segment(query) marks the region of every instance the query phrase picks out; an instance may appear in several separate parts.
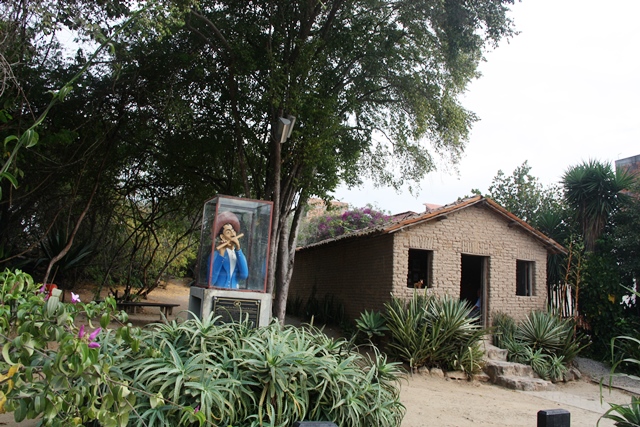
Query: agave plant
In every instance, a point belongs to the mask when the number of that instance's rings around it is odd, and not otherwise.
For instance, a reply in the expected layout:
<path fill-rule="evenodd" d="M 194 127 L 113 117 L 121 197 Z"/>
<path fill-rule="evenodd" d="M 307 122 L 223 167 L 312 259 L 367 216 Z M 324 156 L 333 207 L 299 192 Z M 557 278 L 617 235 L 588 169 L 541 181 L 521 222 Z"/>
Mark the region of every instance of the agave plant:
<path fill-rule="evenodd" d="M 640 426 L 640 398 L 633 396 L 629 405 L 624 405 L 610 404 L 611 407 L 601 418 L 613 420 L 616 427 L 636 427 Z"/>
<path fill-rule="evenodd" d="M 382 337 L 389 328 L 385 324 L 385 319 L 381 313 L 372 311 L 365 310 L 356 321 L 356 325 L 358 330 L 366 334 L 370 341 L 374 336 Z"/>
<path fill-rule="evenodd" d="M 430 325 L 426 321 L 426 313 L 425 309 L 430 298 L 416 293 L 411 300 L 407 302 L 394 296 L 391 301 L 385 304 L 386 310 L 384 316 L 386 320 L 392 339 L 387 348 L 393 356 L 408 363 L 411 368 L 416 368 L 425 365 L 431 352 L 429 345 L 430 341 L 429 334 Z"/>
<path fill-rule="evenodd" d="M 479 372 L 481 355 L 479 343 L 486 331 L 478 326 L 476 318 L 469 316 L 471 309 L 465 302 L 445 296 L 441 298 L 429 297 L 417 293 L 407 303 L 397 298 L 386 304 L 386 311 L 385 315 L 392 339 L 388 346 L 393 355 L 408 363 L 413 368 L 423 366 L 450 369 L 461 369 L 469 374 Z"/>
<path fill-rule="evenodd" d="M 582 342 L 582 334 L 574 335 L 573 321 L 569 319 L 563 319 L 551 313 L 537 311 L 531 313 L 525 320 L 518 324 L 505 314 L 501 314 L 493 321 L 496 328 L 495 342 L 508 351 L 508 360 L 515 362 L 531 365 L 534 371 L 542 378 L 554 381 L 562 379 L 567 371 L 567 366 L 585 346 Z"/>

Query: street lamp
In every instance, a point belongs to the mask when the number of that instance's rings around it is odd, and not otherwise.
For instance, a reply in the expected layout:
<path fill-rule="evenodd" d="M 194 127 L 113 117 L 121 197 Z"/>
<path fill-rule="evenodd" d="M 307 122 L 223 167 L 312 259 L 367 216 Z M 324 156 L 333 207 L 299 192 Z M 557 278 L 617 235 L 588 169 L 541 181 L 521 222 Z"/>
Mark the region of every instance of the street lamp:
<path fill-rule="evenodd" d="M 295 116 L 288 115 L 286 118 L 280 117 L 277 122 L 277 128 L 276 137 L 279 142 L 284 143 L 291 135 L 293 128 L 295 124 L 296 118 Z"/>

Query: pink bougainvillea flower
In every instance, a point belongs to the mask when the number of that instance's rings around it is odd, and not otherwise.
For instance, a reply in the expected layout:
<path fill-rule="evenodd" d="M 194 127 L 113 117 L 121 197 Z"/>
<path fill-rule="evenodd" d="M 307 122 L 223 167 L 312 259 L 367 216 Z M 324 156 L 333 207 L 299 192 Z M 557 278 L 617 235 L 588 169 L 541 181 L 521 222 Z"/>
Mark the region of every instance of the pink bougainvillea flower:
<path fill-rule="evenodd" d="M 76 293 L 71 292 L 71 302 L 74 304 L 81 302 L 79 294 L 74 294 Z"/>
<path fill-rule="evenodd" d="M 79 329 L 78 338 L 83 339 L 86 335 L 86 339 L 88 343 L 88 347 L 91 348 L 99 348 L 100 344 L 96 342 L 95 342 L 97 337 L 101 331 L 101 328 L 98 328 L 91 333 L 87 337 L 85 331 L 85 326 L 81 325 Z"/>
<path fill-rule="evenodd" d="M 89 336 L 89 341 L 91 342 L 95 341 L 96 338 L 101 331 L 101 328 L 98 328 L 92 332 Z"/>
<path fill-rule="evenodd" d="M 100 344 L 96 342 L 95 341 L 98 335 L 101 331 L 101 328 L 98 328 L 92 332 L 89 336 L 88 338 L 89 342 L 88 347 L 91 348 L 99 348 Z"/>

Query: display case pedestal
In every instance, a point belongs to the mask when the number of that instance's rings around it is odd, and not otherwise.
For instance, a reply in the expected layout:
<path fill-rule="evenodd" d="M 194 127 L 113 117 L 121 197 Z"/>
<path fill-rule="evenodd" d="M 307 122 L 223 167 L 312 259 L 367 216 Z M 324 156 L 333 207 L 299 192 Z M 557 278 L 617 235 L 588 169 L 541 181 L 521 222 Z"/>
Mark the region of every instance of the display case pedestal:
<path fill-rule="evenodd" d="M 213 312 L 215 317 L 220 316 L 216 323 L 221 324 L 232 322 L 237 322 L 247 319 L 255 327 L 261 327 L 266 326 L 271 322 L 272 300 L 272 295 L 268 293 L 217 289 L 192 286 L 190 292 L 189 307 L 190 317 L 196 316 L 200 319 L 206 318 Z"/>

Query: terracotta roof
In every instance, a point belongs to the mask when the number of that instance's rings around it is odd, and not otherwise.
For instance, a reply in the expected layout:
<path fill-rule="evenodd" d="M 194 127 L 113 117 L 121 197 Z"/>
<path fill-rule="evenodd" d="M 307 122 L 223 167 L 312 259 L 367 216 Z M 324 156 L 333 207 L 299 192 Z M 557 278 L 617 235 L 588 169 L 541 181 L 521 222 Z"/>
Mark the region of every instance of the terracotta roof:
<path fill-rule="evenodd" d="M 400 221 L 393 224 L 384 229 L 384 233 L 393 233 L 412 226 L 440 218 L 445 217 L 449 213 L 455 212 L 474 205 L 483 205 L 509 221 L 509 226 L 518 226 L 538 240 L 550 251 L 556 253 L 567 253 L 566 248 L 516 216 L 491 199 L 480 196 L 475 196 L 470 198 L 464 199 L 418 216 Z"/>
<path fill-rule="evenodd" d="M 422 214 L 409 215 L 410 212 L 396 215 L 402 219 L 396 220 L 391 224 L 367 228 L 333 238 L 314 243 L 306 246 L 303 248 L 309 248 L 331 243 L 340 240 L 382 234 L 391 234 L 413 226 L 441 218 L 446 217 L 446 215 L 474 205 L 481 205 L 491 210 L 495 213 L 505 218 L 508 222 L 508 226 L 517 226 L 522 228 L 526 232 L 539 241 L 552 253 L 568 253 L 567 249 L 552 239 L 536 229 L 507 210 L 494 201 L 482 196 L 475 196 L 470 198 L 459 200 L 451 204 L 446 205 Z"/>

